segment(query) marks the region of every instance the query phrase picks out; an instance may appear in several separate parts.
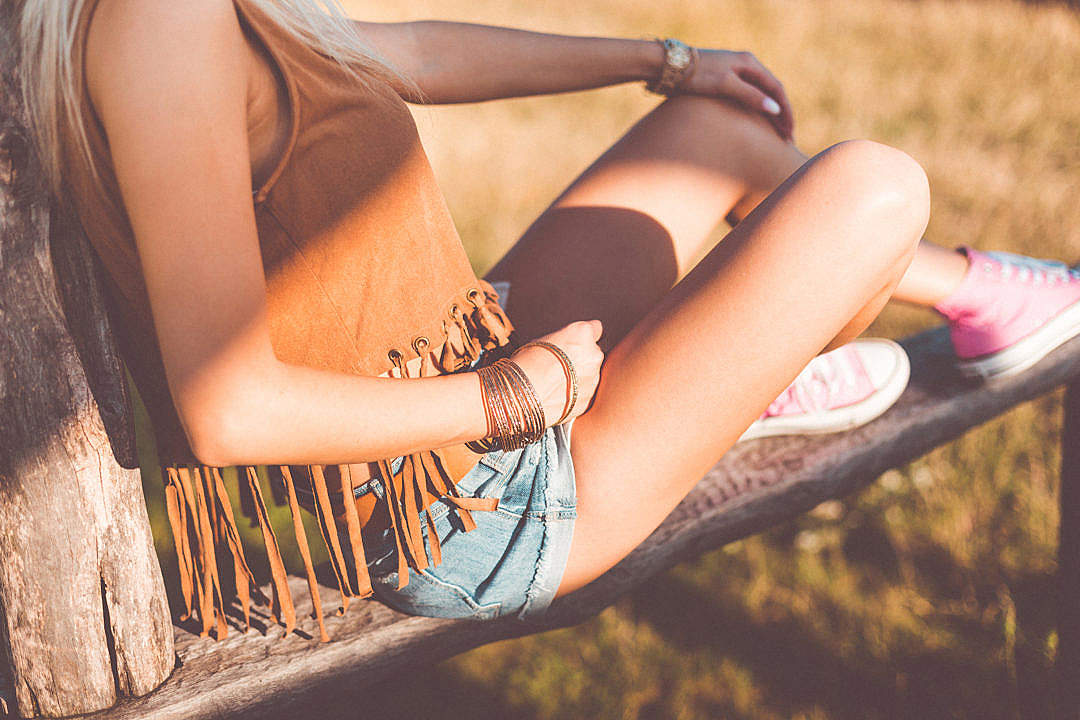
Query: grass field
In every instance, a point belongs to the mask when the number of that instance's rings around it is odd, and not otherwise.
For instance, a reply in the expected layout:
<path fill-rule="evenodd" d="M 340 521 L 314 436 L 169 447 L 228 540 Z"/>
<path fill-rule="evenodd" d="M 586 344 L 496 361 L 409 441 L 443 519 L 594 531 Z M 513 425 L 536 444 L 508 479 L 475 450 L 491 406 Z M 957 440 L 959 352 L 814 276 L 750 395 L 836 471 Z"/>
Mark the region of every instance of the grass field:
<path fill-rule="evenodd" d="M 373 690 L 362 717 L 577 718 L 1049 718 L 1050 669 L 1055 655 L 1054 588 L 1061 397 L 1058 392 L 1022 406 L 908 466 L 887 473 L 860 495 L 826 503 L 799 520 L 679 565 L 580 627 L 482 647 L 423 672 L 424 683 L 404 681 Z M 809 154 L 845 138 L 867 137 L 903 148 L 926 167 L 934 197 L 927 237 L 947 246 L 959 244 L 1080 260 L 1080 16 L 1064 7 L 992 0 L 969 2 L 874 0 L 688 0 L 675 4 L 621 0 L 552 0 L 531 3 L 482 0 L 381 4 L 366 0 L 347 0 L 353 15 L 375 20 L 454 19 L 556 32 L 639 37 L 674 35 L 696 45 L 752 50 L 784 83 L 795 108 L 797 142 Z M 485 271 L 561 189 L 658 100 L 634 84 L 575 94 L 416 110 L 423 138 L 477 272 Z M 175 564 L 153 454 L 143 425 L 140 432 L 148 500 L 168 584 L 176 585 Z M 938 321 L 928 311 L 896 306 L 886 310 L 870 334 L 899 337 Z M 273 507 L 280 538 L 287 544 L 287 509 Z M 286 561 L 292 572 L 303 572 L 294 548 L 286 545 Z M 257 557 L 262 552 L 254 528 L 243 528 Z"/>

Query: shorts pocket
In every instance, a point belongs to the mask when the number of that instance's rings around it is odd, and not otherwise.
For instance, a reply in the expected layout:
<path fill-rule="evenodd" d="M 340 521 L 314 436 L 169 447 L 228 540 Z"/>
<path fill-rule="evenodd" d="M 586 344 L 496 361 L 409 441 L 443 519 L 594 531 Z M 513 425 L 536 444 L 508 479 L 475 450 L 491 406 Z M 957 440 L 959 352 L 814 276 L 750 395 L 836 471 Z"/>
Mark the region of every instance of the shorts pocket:
<path fill-rule="evenodd" d="M 463 496 L 476 497 L 500 497 L 513 470 L 517 465 L 522 449 L 508 451 L 494 450 L 480 456 L 477 463 L 456 483 L 455 487 Z"/>
<path fill-rule="evenodd" d="M 432 617 L 491 619 L 498 617 L 502 603 L 480 604 L 461 586 L 445 581 L 429 570 L 410 570 L 409 583 L 403 588 L 397 589 L 397 571 L 373 579 L 373 588 L 377 598 L 391 607 L 403 613 Z"/>
<path fill-rule="evenodd" d="M 490 564 L 495 558 L 487 558 L 482 550 L 499 547 L 499 538 L 505 532 L 486 524 L 463 536 L 452 524 L 449 518 L 444 515 L 435 519 L 433 527 L 426 527 L 424 531 L 425 548 L 431 561 L 428 533 L 434 530 L 442 541 L 444 555 L 442 564 L 421 570 L 409 569 L 409 583 L 401 589 L 397 588 L 399 574 L 395 568 L 384 574 L 372 578 L 373 588 L 378 598 L 397 610 L 411 614 L 438 617 L 491 619 L 499 616 L 502 602 L 480 602 L 472 589 L 483 583 L 491 571 Z"/>
<path fill-rule="evenodd" d="M 373 587 L 377 598 L 399 611 L 418 615 L 453 618 L 471 617 L 487 619 L 499 616 L 503 603 L 497 595 L 494 602 L 486 602 L 478 590 L 497 569 L 522 520 L 521 509 L 512 510 L 511 496 L 521 493 L 514 486 L 520 479 L 524 448 L 508 451 L 496 450 L 480 455 L 475 465 L 454 485 L 461 496 L 479 498 L 497 497 L 501 500 L 496 511 L 471 511 L 477 527 L 467 533 L 449 501 L 435 501 L 430 507 L 431 523 L 426 512 L 421 514 L 419 522 L 430 567 L 419 571 L 409 568 L 409 583 L 398 590 L 397 552 L 391 531 L 386 531 L 378 561 L 370 564 Z M 443 561 L 434 566 L 429 535 L 437 532 Z"/>

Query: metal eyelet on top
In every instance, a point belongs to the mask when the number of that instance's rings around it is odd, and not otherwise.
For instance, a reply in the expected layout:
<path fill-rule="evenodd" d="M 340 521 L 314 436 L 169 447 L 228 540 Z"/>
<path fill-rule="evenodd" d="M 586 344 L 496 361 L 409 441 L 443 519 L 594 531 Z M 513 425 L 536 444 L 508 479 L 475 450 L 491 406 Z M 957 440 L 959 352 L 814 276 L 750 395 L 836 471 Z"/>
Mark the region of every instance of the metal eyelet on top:
<path fill-rule="evenodd" d="M 429 345 L 429 339 L 425 336 L 419 336 L 413 340 L 413 347 L 418 355 L 422 355 L 427 349 Z"/>
<path fill-rule="evenodd" d="M 396 364 L 403 358 L 403 354 L 395 348 L 393 348 L 388 351 L 388 356 L 390 360 Z"/>
<path fill-rule="evenodd" d="M 456 318 L 457 315 L 461 313 L 461 311 L 457 303 L 451 305 L 449 312 L 450 316 Z"/>
<path fill-rule="evenodd" d="M 467 293 L 467 298 L 475 307 L 479 307 L 479 302 L 475 298 L 478 296 L 483 296 L 480 290 L 476 288 L 471 288 Z"/>

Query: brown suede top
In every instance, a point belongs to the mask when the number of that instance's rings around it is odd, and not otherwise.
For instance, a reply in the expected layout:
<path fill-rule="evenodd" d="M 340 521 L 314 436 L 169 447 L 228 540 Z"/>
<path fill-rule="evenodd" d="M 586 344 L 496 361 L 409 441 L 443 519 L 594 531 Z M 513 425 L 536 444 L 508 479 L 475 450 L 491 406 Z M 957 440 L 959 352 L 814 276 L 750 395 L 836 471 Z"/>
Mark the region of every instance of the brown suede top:
<path fill-rule="evenodd" d="M 474 274 L 426 155 L 408 106 L 387 83 L 374 79 L 375 90 L 361 87 L 335 63 L 280 28 L 253 0 L 233 0 L 240 21 L 250 26 L 269 52 L 288 87 L 292 135 L 269 179 L 252 194 L 267 285 L 271 337 L 275 354 L 284 362 L 358 374 L 414 377 L 449 372 L 472 362 L 482 350 L 508 345 L 513 327 L 499 306 L 494 288 Z M 93 110 L 82 79 L 86 29 L 97 0 L 88 0 L 78 21 L 74 57 L 91 146 L 104 180 L 104 194 L 97 193 L 70 137 L 64 137 L 66 193 L 104 267 L 109 309 L 122 356 L 149 411 L 162 466 L 168 470 L 167 495 L 189 615 L 191 590 L 197 593 L 204 634 L 216 619 L 220 637 L 224 624 L 216 565 L 204 551 L 220 533 L 209 525 L 220 522 L 236 558 L 238 579 L 250 574 L 227 526 L 233 520 L 217 469 L 200 465 L 191 450 L 170 395 L 133 236 L 113 171 L 104 131 Z M 388 489 L 384 521 L 396 527 L 402 570 L 427 566 L 416 518 L 435 499 L 451 500 L 466 517 L 469 498 L 457 498 L 453 484 L 480 456 L 462 446 L 412 455 Z M 339 500 L 377 466 L 390 476 L 382 461 L 370 465 L 279 466 L 289 497 L 294 497 L 292 477 L 311 486 L 328 530 L 331 515 L 348 524 L 353 553 L 360 553 L 359 528 L 369 517 L 354 517 L 354 505 Z M 291 603 L 275 568 L 276 607 L 289 630 Z M 353 591 L 343 565 L 338 578 L 344 595 L 368 593 L 365 571 L 358 574 Z M 254 466 L 243 466 L 252 495 L 263 505 Z M 342 560 L 336 537 L 327 539 L 332 561 Z M 328 479 L 339 502 L 322 505 Z M 268 553 L 277 553 L 272 531 L 266 538 Z M 188 546 L 192 532 L 200 549 L 194 556 Z M 248 592 L 237 587 L 246 615 Z M 473 503 L 471 509 L 487 509 L 491 503 Z M 375 507 L 361 507 L 360 514 L 370 516 Z M 177 292 L 183 292 L 183 278 L 176 278 Z"/>

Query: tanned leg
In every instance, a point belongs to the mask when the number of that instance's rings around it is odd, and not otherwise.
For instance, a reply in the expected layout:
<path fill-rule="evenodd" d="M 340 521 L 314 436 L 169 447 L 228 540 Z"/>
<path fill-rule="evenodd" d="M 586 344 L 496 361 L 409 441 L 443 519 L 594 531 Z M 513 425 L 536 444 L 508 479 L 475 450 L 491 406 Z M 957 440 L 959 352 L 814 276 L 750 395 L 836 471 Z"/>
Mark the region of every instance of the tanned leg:
<path fill-rule="evenodd" d="M 899 151 L 863 140 L 831 147 L 804 165 L 753 211 L 647 314 L 607 355 L 591 408 L 575 421 L 572 442 L 578 493 L 578 514 L 568 565 L 559 593 L 564 594 L 594 579 L 642 542 L 814 355 L 829 343 L 848 340 L 866 327 L 907 267 L 928 218 L 929 190 L 919 165 Z"/>
<path fill-rule="evenodd" d="M 645 116 L 588 168 L 539 217 L 485 277 L 514 281 L 508 311 L 524 337 L 535 337 L 583 317 L 600 317 L 605 323 L 604 350 L 610 349 L 708 249 L 714 229 L 725 219 L 733 226 L 807 159 L 797 147 L 780 139 L 766 119 L 726 100 L 697 97 L 677 97 L 663 102 Z M 967 266 L 964 257 L 924 240 L 892 298 L 929 306 L 954 288 Z"/>
<path fill-rule="evenodd" d="M 738 118 L 743 112 L 718 99 L 670 98 L 648 114 L 569 187 L 485 277 L 512 281 L 508 312 L 525 338 L 542 334 L 574 320 L 598 317 L 604 322 L 607 355 L 592 408 L 575 422 L 572 441 L 579 502 L 574 542 L 560 594 L 573 590 L 603 572 L 641 542 L 817 352 L 856 335 L 872 320 L 909 266 L 928 216 L 928 190 L 923 170 L 903 152 L 864 140 L 838 144 L 800 166 L 673 287 L 716 226 L 754 188 L 754 179 L 737 169 L 761 162 L 762 149 L 748 148 L 759 128 Z"/>
<path fill-rule="evenodd" d="M 781 140 L 766 121 L 745 112 L 737 121 L 758 126 L 760 131 L 755 134 L 755 159 L 751 167 L 733 167 L 732 172 L 745 179 L 744 186 L 748 191 L 735 204 L 725 218 L 734 226 L 779 184 L 806 161 L 807 156 L 793 144 Z M 931 306 L 943 299 L 955 289 L 967 270 L 967 261 L 964 256 L 923 239 L 912 262 L 893 295 L 893 299 L 924 306 Z"/>

